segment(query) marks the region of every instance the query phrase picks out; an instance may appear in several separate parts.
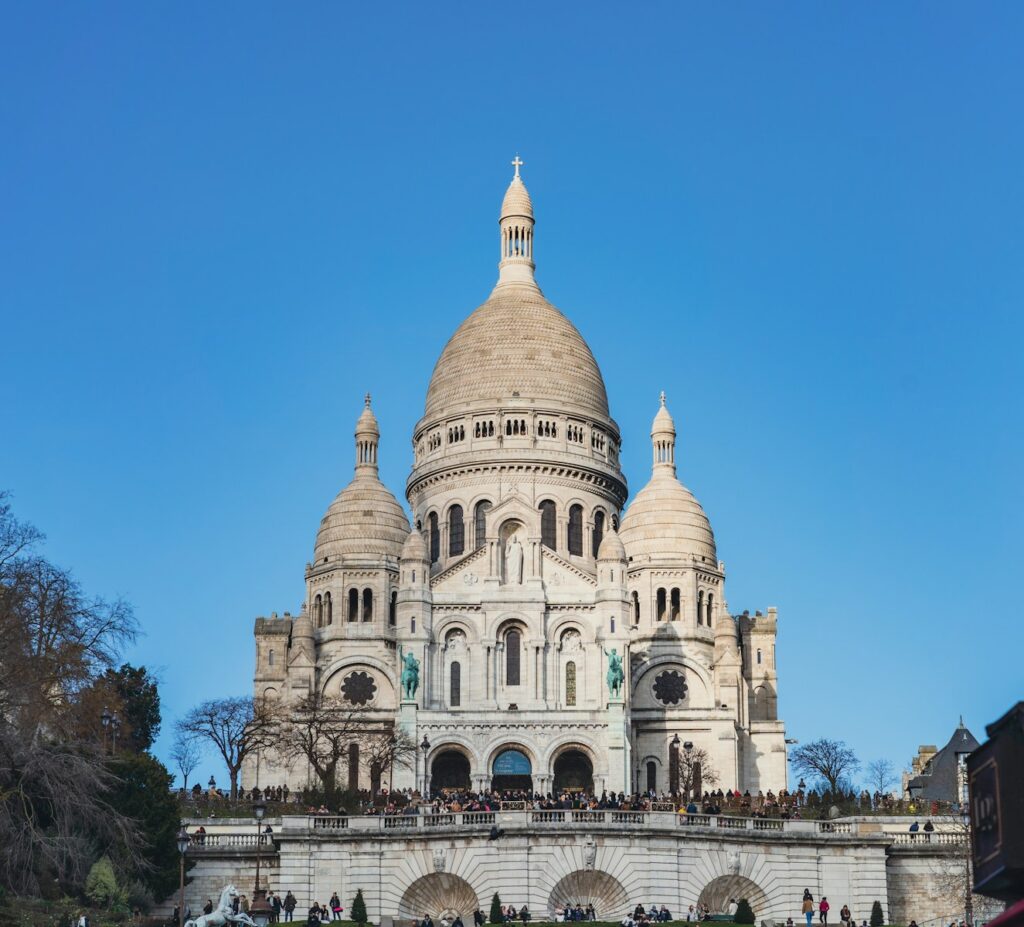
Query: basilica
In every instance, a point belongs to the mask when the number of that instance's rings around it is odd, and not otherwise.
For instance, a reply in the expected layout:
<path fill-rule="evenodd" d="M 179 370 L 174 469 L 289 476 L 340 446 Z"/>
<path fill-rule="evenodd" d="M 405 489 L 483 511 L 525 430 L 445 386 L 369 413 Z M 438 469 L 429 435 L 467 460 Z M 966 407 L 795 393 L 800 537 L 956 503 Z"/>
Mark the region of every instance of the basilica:
<path fill-rule="evenodd" d="M 255 697 L 293 701 L 317 692 L 349 703 L 418 743 L 415 761 L 381 769 L 351 744 L 339 786 L 353 788 L 529 788 L 541 794 L 565 788 L 665 792 L 677 783 L 682 752 L 703 757 L 704 777 L 724 789 L 777 791 L 786 787 L 786 733 L 777 715 L 776 610 L 730 615 L 723 568 L 707 514 L 679 477 L 675 425 L 664 395 L 652 398 L 651 473 L 631 502 L 618 458 L 622 437 L 611 414 L 602 373 L 589 347 L 570 320 L 545 298 L 535 279 L 535 213 L 517 161 L 500 209 L 500 270 L 493 292 L 460 324 L 438 358 L 412 440 L 412 466 L 405 489 L 409 513 L 378 477 L 380 429 L 368 395 L 355 426 L 355 473 L 324 513 L 305 574 L 306 598 L 299 615 L 256 619 Z M 301 787 L 312 781 L 305 760 L 266 750 L 248 758 L 243 774 L 246 785 Z M 403 686 L 403 666 L 416 675 Z"/>

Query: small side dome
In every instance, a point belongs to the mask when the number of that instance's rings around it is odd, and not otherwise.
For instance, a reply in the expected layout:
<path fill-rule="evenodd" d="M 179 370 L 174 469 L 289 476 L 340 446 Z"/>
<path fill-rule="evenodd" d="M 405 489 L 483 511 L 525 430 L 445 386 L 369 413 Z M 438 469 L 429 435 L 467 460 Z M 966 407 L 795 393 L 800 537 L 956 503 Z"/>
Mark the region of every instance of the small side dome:
<path fill-rule="evenodd" d="M 420 561 L 426 561 L 428 557 L 427 547 L 421 533 L 414 528 L 410 532 L 402 548 L 401 555 L 401 560 Z"/>
<path fill-rule="evenodd" d="M 364 409 L 357 422 L 355 433 L 356 459 L 354 478 L 333 500 L 321 522 L 314 547 L 314 564 L 345 558 L 356 559 L 387 557 L 399 558 L 410 529 L 405 512 L 395 497 L 379 479 L 378 470 L 379 429 L 367 395 Z"/>
<path fill-rule="evenodd" d="M 302 612 L 294 621 L 292 627 L 292 639 L 312 639 L 314 636 L 314 628 L 312 622 L 304 607 Z"/>
<path fill-rule="evenodd" d="M 611 529 L 604 536 L 599 547 L 597 558 L 600 562 L 609 560 L 618 561 L 626 561 L 627 557 L 624 545 L 617 532 Z"/>

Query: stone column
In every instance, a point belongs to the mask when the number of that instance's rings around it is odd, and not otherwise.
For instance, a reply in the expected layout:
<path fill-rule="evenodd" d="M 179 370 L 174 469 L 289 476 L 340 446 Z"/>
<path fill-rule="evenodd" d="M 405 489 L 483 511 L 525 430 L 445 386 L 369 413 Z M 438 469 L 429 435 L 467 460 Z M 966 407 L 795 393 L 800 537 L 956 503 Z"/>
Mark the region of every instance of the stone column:
<path fill-rule="evenodd" d="M 392 771 L 393 779 L 393 788 L 397 789 L 414 788 L 418 786 L 420 763 L 422 762 L 421 753 L 417 746 L 415 762 L 411 768 L 400 764 L 395 766 Z M 417 706 L 415 700 L 409 700 L 403 699 L 400 706 L 397 728 L 411 739 L 413 743 L 419 743 L 417 735 Z"/>
<path fill-rule="evenodd" d="M 607 706 L 607 725 L 608 774 L 606 782 L 607 789 L 617 792 L 626 791 L 629 781 L 629 745 L 624 703 L 620 695 L 619 697 L 610 697 Z"/>

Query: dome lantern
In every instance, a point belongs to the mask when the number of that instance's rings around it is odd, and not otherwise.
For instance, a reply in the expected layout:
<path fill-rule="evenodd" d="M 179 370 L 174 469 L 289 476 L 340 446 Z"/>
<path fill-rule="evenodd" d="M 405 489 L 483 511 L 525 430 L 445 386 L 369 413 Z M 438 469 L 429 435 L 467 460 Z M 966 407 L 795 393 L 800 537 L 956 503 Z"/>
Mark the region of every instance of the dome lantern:
<path fill-rule="evenodd" d="M 653 455 L 653 468 L 655 474 L 662 470 L 674 476 L 676 471 L 674 457 L 676 433 L 673 419 L 666 406 L 666 398 L 665 391 L 660 392 L 660 407 L 654 419 L 651 432 Z"/>
<path fill-rule="evenodd" d="M 371 396 L 368 392 L 365 397 L 365 407 L 356 424 L 355 434 L 356 448 L 356 477 L 362 472 L 376 475 L 378 470 L 378 449 L 380 434 L 379 426 L 371 407 Z"/>
<path fill-rule="evenodd" d="M 532 203 L 530 196 L 520 176 L 519 170 L 523 163 L 517 154 L 512 163 L 515 173 L 503 199 L 499 221 L 501 245 L 501 259 L 499 263 L 499 285 L 510 283 L 535 285 L 533 252 L 534 238 L 534 219 Z"/>

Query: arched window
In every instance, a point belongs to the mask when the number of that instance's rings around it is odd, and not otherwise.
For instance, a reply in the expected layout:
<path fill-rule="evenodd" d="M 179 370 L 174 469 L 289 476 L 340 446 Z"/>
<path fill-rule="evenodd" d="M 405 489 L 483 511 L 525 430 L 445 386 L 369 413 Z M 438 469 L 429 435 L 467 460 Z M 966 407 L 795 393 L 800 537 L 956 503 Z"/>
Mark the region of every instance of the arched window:
<path fill-rule="evenodd" d="M 540 503 L 541 523 L 541 536 L 542 544 L 552 550 L 556 550 L 556 537 L 557 533 L 556 518 L 556 505 L 554 501 L 550 500 L 545 500 Z"/>
<path fill-rule="evenodd" d="M 392 591 L 389 604 L 389 615 L 388 620 L 389 626 L 393 627 L 396 626 L 397 620 L 397 591 Z"/>
<path fill-rule="evenodd" d="M 348 610 L 347 621 L 354 622 L 358 621 L 359 603 L 359 595 L 357 589 L 350 589 L 348 596 Z"/>
<path fill-rule="evenodd" d="M 432 512 L 428 517 L 429 542 L 430 560 L 432 564 L 439 560 L 440 550 L 440 536 L 437 513 Z"/>
<path fill-rule="evenodd" d="M 505 685 L 510 686 L 520 686 L 521 633 L 517 630 L 510 630 L 505 637 L 506 661 L 506 676 Z"/>
<path fill-rule="evenodd" d="M 640 621 L 640 601 L 638 593 L 635 590 L 632 594 L 633 610 L 633 625 L 639 625 Z"/>
<path fill-rule="evenodd" d="M 566 664 L 565 673 L 565 702 L 567 706 L 575 706 L 577 701 L 577 682 L 576 665 L 574 661 L 570 661 Z"/>
<path fill-rule="evenodd" d="M 666 592 L 665 588 L 658 588 L 657 593 L 656 620 L 660 622 L 665 620 L 666 614 Z"/>
<path fill-rule="evenodd" d="M 474 536 L 475 550 L 483 547 L 486 542 L 486 515 L 493 505 L 490 501 L 485 500 L 477 503 L 474 512 Z"/>
<path fill-rule="evenodd" d="M 674 621 L 678 621 L 680 617 L 681 605 L 681 597 L 679 588 L 673 588 L 671 591 L 671 601 L 670 620 Z"/>
<path fill-rule="evenodd" d="M 323 619 L 323 611 L 322 598 L 319 594 L 315 597 L 314 604 L 314 619 L 316 627 L 318 628 L 322 627 Z"/>
<path fill-rule="evenodd" d="M 712 626 L 713 616 L 712 610 L 714 598 L 712 593 L 708 593 L 705 613 L 706 625 L 710 627 Z"/>
<path fill-rule="evenodd" d="M 268 666 L 274 666 L 275 662 L 275 653 L 273 649 L 268 651 Z"/>
<path fill-rule="evenodd" d="M 354 792 L 358 790 L 359 765 L 359 745 L 356 743 L 350 743 L 348 751 L 348 790 Z"/>
<path fill-rule="evenodd" d="M 371 589 L 367 588 L 363 590 L 362 599 L 362 622 L 371 622 L 373 615 L 373 594 Z"/>
<path fill-rule="evenodd" d="M 604 532 L 605 520 L 605 515 L 603 511 L 597 510 L 594 514 L 593 543 L 593 555 L 596 559 L 598 555 Z"/>
<path fill-rule="evenodd" d="M 459 707 L 461 703 L 461 666 L 459 662 L 452 662 L 450 669 L 450 697 L 449 701 L 451 707 Z"/>
<path fill-rule="evenodd" d="M 456 556 L 461 555 L 464 551 L 464 527 L 463 510 L 460 505 L 453 505 L 449 511 L 449 556 Z"/>
<path fill-rule="evenodd" d="M 704 625 L 704 593 L 702 589 L 698 594 L 697 605 L 697 621 L 698 625 Z"/>
<path fill-rule="evenodd" d="M 331 593 L 327 592 L 325 595 L 325 623 L 330 626 L 333 622 L 333 605 Z"/>
<path fill-rule="evenodd" d="M 568 536 L 568 551 L 570 555 L 582 556 L 583 552 L 583 520 L 582 522 L 583 511 L 582 506 L 577 504 L 570 507 L 569 513 Z"/>
<path fill-rule="evenodd" d="M 648 761 L 646 765 L 646 787 L 648 792 L 656 792 L 657 780 L 657 769 L 655 761 Z"/>

